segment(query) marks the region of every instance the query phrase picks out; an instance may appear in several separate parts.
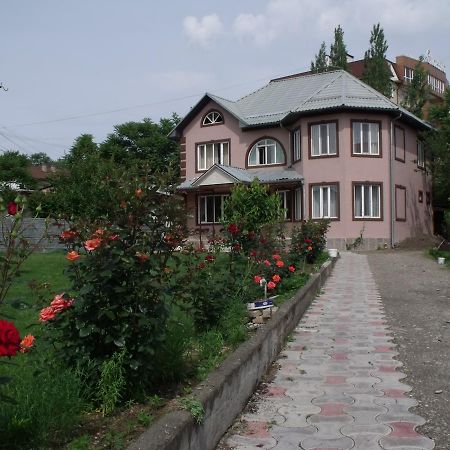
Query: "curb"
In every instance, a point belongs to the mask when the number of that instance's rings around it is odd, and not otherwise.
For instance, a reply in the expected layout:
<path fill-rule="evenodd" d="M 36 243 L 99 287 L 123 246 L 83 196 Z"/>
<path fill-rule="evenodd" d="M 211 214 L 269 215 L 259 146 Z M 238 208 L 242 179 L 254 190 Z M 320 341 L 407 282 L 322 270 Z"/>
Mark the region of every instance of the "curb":
<path fill-rule="evenodd" d="M 202 403 L 205 413 L 205 418 L 201 424 L 196 424 L 191 414 L 186 411 L 174 411 L 163 416 L 136 439 L 126 450 L 213 450 L 223 435 L 232 424 L 255 390 L 259 382 L 279 353 L 288 335 L 294 330 L 304 313 L 331 272 L 338 258 L 333 259 L 324 263 L 318 273 L 312 275 L 309 281 L 289 300 L 285 302 L 267 324 L 260 328 L 253 337 L 239 346 L 218 368 L 211 372 L 207 378 L 197 386 L 194 397 Z"/>

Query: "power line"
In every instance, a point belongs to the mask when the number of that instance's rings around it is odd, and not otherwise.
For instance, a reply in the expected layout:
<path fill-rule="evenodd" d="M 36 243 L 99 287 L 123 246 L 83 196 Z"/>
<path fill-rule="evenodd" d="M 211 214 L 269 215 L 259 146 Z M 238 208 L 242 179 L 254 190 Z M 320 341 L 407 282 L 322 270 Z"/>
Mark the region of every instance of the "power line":
<path fill-rule="evenodd" d="M 43 121 L 31 122 L 13 125 L 5 126 L 2 128 L 7 129 L 46 124 L 55 123 L 85 118 L 105 115 L 136 109 L 170 103 L 201 96 L 205 93 L 204 92 L 159 101 L 124 107 L 98 112 L 74 115 L 53 119 Z M 238 83 L 214 90 L 215 91 L 222 91 L 245 85 L 246 84 L 259 82 L 267 79 L 267 77 Z"/>

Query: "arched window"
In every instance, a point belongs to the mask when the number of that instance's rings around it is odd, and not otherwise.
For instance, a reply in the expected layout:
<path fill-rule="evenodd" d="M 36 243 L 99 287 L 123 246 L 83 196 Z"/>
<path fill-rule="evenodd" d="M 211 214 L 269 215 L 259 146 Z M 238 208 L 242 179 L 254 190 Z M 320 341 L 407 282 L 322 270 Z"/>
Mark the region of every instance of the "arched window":
<path fill-rule="evenodd" d="M 257 141 L 252 147 L 248 155 L 248 166 L 270 165 L 281 164 L 285 164 L 285 153 L 283 148 L 279 142 L 273 139 L 267 138 Z"/>
<path fill-rule="evenodd" d="M 204 116 L 202 123 L 203 126 L 215 125 L 224 123 L 223 117 L 221 113 L 217 111 L 211 111 Z"/>

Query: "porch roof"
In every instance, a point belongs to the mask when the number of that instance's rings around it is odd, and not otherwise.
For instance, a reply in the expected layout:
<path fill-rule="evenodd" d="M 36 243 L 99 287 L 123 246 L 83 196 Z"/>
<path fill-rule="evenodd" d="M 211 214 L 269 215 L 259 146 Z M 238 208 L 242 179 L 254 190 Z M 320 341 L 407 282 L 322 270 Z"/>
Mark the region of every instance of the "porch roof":
<path fill-rule="evenodd" d="M 218 164 L 214 164 L 211 168 L 198 177 L 182 182 L 177 188 L 182 191 L 195 190 L 207 186 L 230 184 L 240 183 L 245 184 L 250 184 L 254 179 L 258 179 L 261 183 L 268 184 L 290 183 L 303 181 L 303 176 L 299 174 L 296 170 L 291 168 L 267 170 L 244 169 L 237 167 Z"/>

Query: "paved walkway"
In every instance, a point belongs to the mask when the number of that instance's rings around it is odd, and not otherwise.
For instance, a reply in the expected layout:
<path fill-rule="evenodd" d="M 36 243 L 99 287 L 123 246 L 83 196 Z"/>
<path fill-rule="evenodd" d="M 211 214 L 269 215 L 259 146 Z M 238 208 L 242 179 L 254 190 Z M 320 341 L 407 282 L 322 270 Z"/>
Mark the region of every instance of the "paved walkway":
<path fill-rule="evenodd" d="M 322 293 L 313 303 L 296 329 L 292 340 L 277 360 L 280 367 L 272 383 L 252 399 L 243 415 L 231 429 L 222 443 L 232 449 L 321 450 L 356 449 L 360 450 L 399 449 L 405 450 L 432 449 L 434 442 L 414 430 L 426 420 L 408 411 L 418 403 L 407 394 L 412 388 L 399 380 L 406 376 L 396 369 L 403 364 L 394 358 L 397 354 L 387 327 L 379 294 L 365 255 L 344 253 L 338 262 Z"/>

